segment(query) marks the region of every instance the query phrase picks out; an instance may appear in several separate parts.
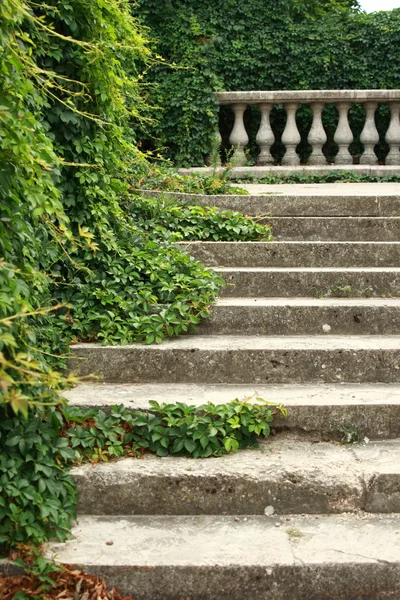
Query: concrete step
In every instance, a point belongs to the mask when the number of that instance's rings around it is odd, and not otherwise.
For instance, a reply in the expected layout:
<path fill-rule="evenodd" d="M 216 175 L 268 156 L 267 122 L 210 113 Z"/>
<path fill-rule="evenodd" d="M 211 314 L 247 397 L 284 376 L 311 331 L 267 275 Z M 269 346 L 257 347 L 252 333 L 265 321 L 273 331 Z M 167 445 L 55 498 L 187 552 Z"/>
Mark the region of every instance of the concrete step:
<path fill-rule="evenodd" d="M 202 261 L 209 267 L 281 268 L 286 267 L 315 268 L 386 267 L 400 267 L 400 242 L 309 242 L 293 241 L 281 242 L 182 242 L 177 244 L 180 248 L 185 249 L 195 258 Z"/>
<path fill-rule="evenodd" d="M 249 195 L 204 195 L 149 191 L 141 191 L 142 196 L 168 198 L 183 201 L 189 205 L 215 206 L 223 210 L 230 210 L 237 211 L 249 216 L 262 216 L 269 215 L 274 217 L 285 216 L 289 217 L 298 216 L 307 216 L 316 217 L 320 216 L 337 217 L 345 216 L 354 217 L 358 216 L 373 217 L 395 217 L 400 215 L 400 194 L 398 190 L 398 184 L 395 184 L 397 191 L 392 193 L 382 192 L 378 189 L 359 191 L 357 195 L 349 195 L 348 189 L 340 191 L 340 195 L 333 194 L 333 190 L 314 190 L 315 185 L 311 185 L 311 190 L 308 196 L 304 188 L 293 193 L 291 189 L 299 187 L 293 184 L 272 186 L 272 191 L 261 191 L 269 186 L 243 185 L 239 186 L 250 189 Z M 258 186 L 260 189 L 260 193 L 253 192 Z M 320 192 L 325 191 L 323 196 Z"/>
<path fill-rule="evenodd" d="M 348 241 L 400 241 L 400 218 L 395 217 L 306 217 L 269 217 L 262 220 L 271 226 L 273 236 L 277 240 L 297 240 L 320 241 L 325 240 Z"/>
<path fill-rule="evenodd" d="M 400 512 L 400 440 L 385 441 L 345 446 L 325 442 L 315 443 L 291 436 L 275 436 L 260 443 L 259 448 L 246 450 L 210 460 L 194 460 L 190 458 L 171 456 L 163 458 L 148 454 L 143 459 L 127 458 L 117 462 L 75 467 L 72 472 L 79 490 L 79 514 L 110 515 L 226 515 L 263 515 L 266 506 L 273 506 L 274 514 L 328 514 L 361 511 L 384 513 Z"/>
<path fill-rule="evenodd" d="M 357 186 L 355 194 L 350 194 L 351 187 L 325 188 L 321 185 L 300 186 L 295 184 L 270 186 L 249 184 L 239 186 L 249 190 L 249 195 L 204 195 L 149 191 L 142 191 L 141 195 L 149 197 L 160 197 L 174 199 L 185 202 L 189 205 L 216 206 L 220 209 L 238 211 L 250 216 L 270 215 L 274 217 L 283 216 L 337 216 L 395 217 L 400 215 L 400 196 L 398 184 L 391 184 L 392 188 L 382 189 L 382 183 L 378 187 L 366 188 Z"/>
<path fill-rule="evenodd" d="M 286 335 L 341 334 L 358 335 L 381 334 L 400 334 L 400 298 L 321 298 L 233 298 L 221 298 L 208 317 L 192 332 L 196 335 Z"/>
<path fill-rule="evenodd" d="M 146 384 L 82 384 L 63 393 L 71 405 L 89 408 L 99 407 L 107 411 L 111 405 L 122 405 L 127 409 L 149 409 L 149 399 L 168 403 L 181 402 L 199 407 L 210 402 L 214 404 L 226 403 L 234 399 L 256 402 L 259 397 L 269 402 L 286 406 L 289 414 L 287 419 L 275 417 L 274 428 L 277 432 L 284 430 L 305 434 L 312 439 L 342 439 L 344 431 L 348 432 L 352 427 L 361 437 L 366 436 L 371 439 L 384 439 L 400 437 L 400 384 L 283 384 L 277 385 L 253 384 L 201 384 L 150 383 Z"/>
<path fill-rule="evenodd" d="M 127 516 L 123 517 L 83 516 L 73 531 L 74 539 L 62 544 L 53 544 L 49 552 L 57 561 L 82 566 L 85 571 L 105 577 L 111 585 L 118 585 L 122 593 L 131 595 L 137 600 L 176 600 L 186 598 L 193 600 L 315 600 L 349 599 L 354 600 L 393 600 L 400 597 L 400 515 L 342 515 L 316 516 L 297 516 L 288 521 L 283 517 L 250 516 L 246 517 L 222 516 Z"/>
<path fill-rule="evenodd" d="M 214 269 L 224 277 L 227 285 L 220 290 L 223 297 L 308 297 L 314 298 L 345 297 L 365 298 L 376 297 L 400 297 L 400 268 L 298 268 L 257 268 L 228 267 Z"/>
<path fill-rule="evenodd" d="M 284 336 L 280 337 L 252 336 L 231 336 L 184 336 L 164 340 L 160 345 L 150 345 L 105 346 L 84 343 L 72 346 L 73 357 L 68 365 L 80 376 L 97 375 L 101 381 L 113 383 L 249 383 L 257 385 L 262 383 L 347 382 L 357 383 L 370 382 L 395 383 L 400 382 L 400 336 Z"/>

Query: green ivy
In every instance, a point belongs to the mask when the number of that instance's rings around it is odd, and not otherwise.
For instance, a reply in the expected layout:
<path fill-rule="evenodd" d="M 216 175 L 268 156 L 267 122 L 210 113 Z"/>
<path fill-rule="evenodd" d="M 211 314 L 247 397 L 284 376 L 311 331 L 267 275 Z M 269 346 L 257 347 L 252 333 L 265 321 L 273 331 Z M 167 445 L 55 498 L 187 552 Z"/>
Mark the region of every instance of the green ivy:
<path fill-rule="evenodd" d="M 140 456 L 146 449 L 161 457 L 169 455 L 188 456 L 195 458 L 202 458 L 221 455 L 251 446 L 257 446 L 259 437 L 269 436 L 274 416 L 280 414 L 287 417 L 287 410 L 283 407 L 267 403 L 260 398 L 256 398 L 262 404 L 236 400 L 225 404 L 216 405 L 209 403 L 199 407 L 179 402 L 169 404 L 150 401 L 151 409 L 143 411 L 125 409 L 121 406 L 113 406 L 108 414 L 100 409 L 80 409 L 76 407 L 69 407 L 62 410 L 65 421 L 64 431 L 65 441 L 75 453 L 75 460 L 78 464 L 85 460 L 99 462 L 128 455 Z"/>
<path fill-rule="evenodd" d="M 267 225 L 262 225 L 252 218 L 244 216 L 240 213 L 227 210 L 221 210 L 216 207 L 204 207 L 197 205 L 192 205 L 162 196 L 158 198 L 136 198 L 131 205 L 131 213 L 137 224 L 156 235 L 161 239 L 172 241 L 238 241 L 272 241 L 271 228 Z"/>
<path fill-rule="evenodd" d="M 42 1 L 3 0 L 0 4 L 0 502 L 0 552 L 21 543 L 37 545 L 51 537 L 65 540 L 75 513 L 76 492 L 66 467 L 75 459 L 59 408 L 62 401 L 60 390 L 76 380 L 61 374 L 71 341 L 98 340 L 108 343 L 159 342 L 166 336 L 178 335 L 207 315 L 210 305 L 214 302 L 223 279 L 174 246 L 165 227 L 151 231 L 146 224 L 144 200 L 131 196 L 132 183 L 150 166 L 136 144 L 136 131 L 150 121 L 141 72 L 154 65 L 142 29 L 132 17 L 126 0 L 50 0 Z M 220 216 L 208 212 L 193 216 L 183 229 L 198 228 L 204 216 L 225 236 L 228 226 L 248 223 L 237 215 Z M 239 238 L 248 231 L 232 232 Z M 152 212 L 157 223 L 162 219 Z M 255 233 L 258 225 L 248 227 Z M 171 227 L 179 228 L 172 218 Z"/>
<path fill-rule="evenodd" d="M 396 183 L 400 183 L 400 176 L 396 175 L 378 176 L 367 174 L 362 174 L 351 171 L 333 170 L 325 175 L 318 174 L 296 173 L 294 172 L 287 175 L 275 175 L 271 173 L 260 178 L 255 178 L 250 176 L 243 179 L 235 178 L 232 180 L 238 183 L 242 181 L 247 184 L 253 181 L 258 183 L 269 184 L 283 184 L 287 183 L 298 184 L 306 183 L 309 184 L 342 182 L 345 183 L 386 183 L 391 182 Z"/>

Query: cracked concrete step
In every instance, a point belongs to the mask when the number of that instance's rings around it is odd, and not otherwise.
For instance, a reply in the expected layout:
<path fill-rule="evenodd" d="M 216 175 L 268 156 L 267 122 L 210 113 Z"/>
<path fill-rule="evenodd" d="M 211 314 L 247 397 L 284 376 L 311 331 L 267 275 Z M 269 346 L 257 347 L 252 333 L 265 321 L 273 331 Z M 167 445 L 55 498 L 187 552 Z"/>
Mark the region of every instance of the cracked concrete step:
<path fill-rule="evenodd" d="M 177 246 L 188 251 L 192 256 L 204 263 L 209 267 L 228 267 L 273 268 L 277 267 L 324 268 L 332 267 L 336 268 L 361 267 L 400 267 L 400 242 L 368 242 L 288 241 L 278 242 L 179 242 Z"/>
<path fill-rule="evenodd" d="M 317 516 L 297 516 L 288 521 L 283 517 L 185 516 L 129 516 L 123 517 L 83 516 L 73 531 L 75 539 L 62 544 L 53 544 L 48 553 L 58 561 L 81 566 L 88 572 L 106 577 L 110 585 L 119 585 L 123 594 L 130 594 L 137 600 L 175 600 L 186 598 L 193 600 L 287 600 L 330 600 L 334 598 L 358 600 L 384 600 L 400 598 L 400 515 L 376 516 L 341 515 Z"/>
<path fill-rule="evenodd" d="M 332 296 L 365 297 L 392 297 L 396 298 L 400 297 L 400 268 L 389 267 L 355 268 L 320 268 L 314 267 L 272 268 L 222 267 L 213 269 L 222 275 L 226 283 L 219 293 L 223 297 L 302 297 L 323 298 Z"/>
<path fill-rule="evenodd" d="M 365 334 L 400 334 L 400 299 L 386 298 L 277 298 L 233 298 L 221 298 L 212 309 L 211 316 L 207 319 L 203 320 L 193 333 L 195 335 L 203 334 L 208 335 L 240 334 L 247 335 L 285 335 L 340 334 L 358 335 Z"/>
<path fill-rule="evenodd" d="M 113 515 L 226 515 L 231 514 L 250 515 L 263 515 L 266 506 L 272 506 L 275 514 L 328 514 L 361 511 L 383 513 L 400 512 L 400 440 L 372 442 L 366 445 L 343 446 L 326 442 L 314 443 L 291 436 L 277 436 L 261 442 L 259 449 L 251 449 L 209 460 L 194 460 L 190 458 L 172 456 L 163 458 L 146 454 L 143 459 L 128 458 L 112 463 L 97 465 L 86 465 L 74 468 L 72 474 L 77 483 L 79 495 L 78 514 Z"/>
<path fill-rule="evenodd" d="M 323 196 L 320 190 L 315 191 L 315 184 L 311 189 L 310 195 L 306 195 L 304 189 L 293 194 L 294 183 L 289 186 L 276 186 L 272 191 L 250 192 L 250 195 L 218 195 L 208 196 L 204 195 L 143 191 L 141 195 L 152 197 L 165 197 L 186 201 L 189 205 L 216 206 L 224 210 L 238 211 L 250 216 L 270 215 L 277 216 L 400 216 L 400 195 L 397 188 L 391 195 L 377 190 L 360 192 L 356 195 L 349 195 L 348 188 L 339 195 L 333 195 L 331 190 L 322 190 Z"/>
<path fill-rule="evenodd" d="M 306 433 L 308 437 L 319 439 L 322 437 L 340 439 L 344 434 L 340 431 L 353 427 L 361 434 L 373 439 L 384 439 L 400 437 L 400 385 L 392 384 L 285 384 L 278 385 L 253 384 L 199 384 L 150 383 L 146 384 L 82 384 L 63 393 L 71 405 L 90 408 L 97 407 L 106 410 L 113 405 L 122 405 L 128 409 L 149 409 L 149 400 L 170 403 L 179 401 L 191 405 L 200 406 L 209 402 L 216 404 L 226 403 L 234 399 L 253 401 L 262 398 L 269 402 L 286 406 L 289 414 L 287 419 L 275 417 L 274 424 L 275 429 Z"/>
<path fill-rule="evenodd" d="M 120 383 L 150 382 L 179 383 L 249 383 L 257 385 L 261 383 L 290 383 L 313 382 L 330 383 L 343 381 L 355 383 L 372 382 L 393 383 L 400 382 L 400 336 L 284 336 L 280 337 L 252 336 L 231 336 L 185 336 L 165 340 L 159 345 L 102 346 L 95 344 L 77 344 L 72 347 L 73 358 L 69 362 L 70 367 L 80 376 L 97 375 L 101 381 Z"/>
<path fill-rule="evenodd" d="M 319 241 L 326 240 L 349 241 L 400 241 L 400 218 L 396 217 L 313 217 L 284 217 L 268 217 L 262 221 L 270 224 L 274 238 L 278 240 L 315 240 Z"/>

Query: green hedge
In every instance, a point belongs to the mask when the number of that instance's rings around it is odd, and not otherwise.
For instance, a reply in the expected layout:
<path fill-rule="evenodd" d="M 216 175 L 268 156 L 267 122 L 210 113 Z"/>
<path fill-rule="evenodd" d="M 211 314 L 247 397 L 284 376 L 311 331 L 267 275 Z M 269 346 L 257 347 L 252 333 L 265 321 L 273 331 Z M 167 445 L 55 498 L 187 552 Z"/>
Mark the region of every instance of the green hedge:
<path fill-rule="evenodd" d="M 400 88 L 399 48 L 400 44 L 400 9 L 370 14 L 363 13 L 349 2 L 290 0 L 213 0 L 136 0 L 132 5 L 133 14 L 150 29 L 155 51 L 168 61 L 149 70 L 146 80 L 153 85 L 149 94 L 159 107 L 158 122 L 140 133 L 146 148 L 164 147 L 163 154 L 182 166 L 200 166 L 210 150 L 213 132 L 217 127 L 218 107 L 212 91 L 223 90 L 335 89 Z M 362 151 L 359 139 L 365 113 L 361 107 L 353 107 L 350 116 L 351 126 L 356 136 L 350 152 L 357 155 Z M 335 155 L 336 147 L 332 140 L 337 121 L 337 111 L 331 106 L 325 110 L 324 121 L 328 134 L 328 157 Z M 298 112 L 298 124 L 302 135 L 301 156 L 305 159 L 310 151 L 305 141 L 311 122 L 311 111 L 305 107 Z M 246 110 L 245 119 L 250 138 L 251 157 L 256 158 L 255 138 L 260 116 L 255 108 Z M 379 158 L 383 159 L 388 150 L 383 138 L 389 122 L 388 108 L 381 106 L 377 120 L 381 140 L 378 150 Z M 220 112 L 220 124 L 225 149 L 229 146 L 228 139 L 234 117 L 228 108 Z M 281 135 L 285 123 L 285 112 L 277 106 L 271 114 L 273 128 Z M 272 150 L 277 159 L 282 155 L 283 149 L 279 141 Z"/>

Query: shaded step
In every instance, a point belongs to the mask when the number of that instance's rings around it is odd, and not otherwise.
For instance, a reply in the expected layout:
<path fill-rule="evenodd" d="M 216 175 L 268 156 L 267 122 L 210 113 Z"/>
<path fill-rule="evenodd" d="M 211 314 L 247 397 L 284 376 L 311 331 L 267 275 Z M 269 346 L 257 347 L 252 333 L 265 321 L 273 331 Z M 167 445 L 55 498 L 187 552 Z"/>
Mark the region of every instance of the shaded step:
<path fill-rule="evenodd" d="M 269 214 L 276 216 L 400 216 L 400 194 L 397 187 L 397 192 L 389 195 L 384 192 L 379 195 L 375 192 L 366 192 L 356 195 L 341 192 L 342 195 L 332 195 L 331 190 L 322 195 L 312 192 L 308 196 L 299 192 L 295 194 L 288 191 L 286 186 L 275 186 L 274 191 L 247 195 L 214 195 L 210 196 L 206 195 L 144 191 L 140 194 L 154 198 L 158 196 L 183 200 L 189 205 L 216 206 L 225 210 L 238 211 L 250 216 L 256 216 Z M 278 192 L 282 188 L 283 192 Z M 295 187 L 292 183 L 291 188 Z"/>
<path fill-rule="evenodd" d="M 72 347 L 73 358 L 69 362 L 70 367 L 81 376 L 95 374 L 103 381 L 119 383 L 151 382 L 176 383 L 249 383 L 253 384 L 268 383 L 315 382 L 329 383 L 343 381 L 356 383 L 369 382 L 395 383 L 400 381 L 400 336 L 288 336 L 278 337 L 232 336 L 186 336 L 166 340 L 160 345 L 103 346 L 95 344 L 77 344 Z"/>
<path fill-rule="evenodd" d="M 177 244 L 180 248 L 185 249 L 197 259 L 202 261 L 209 267 L 249 267 L 253 268 L 292 267 L 327 267 L 400 267 L 400 242 L 309 242 L 293 241 L 277 242 L 182 242 Z"/>
<path fill-rule="evenodd" d="M 258 449 L 242 450 L 237 453 L 207 460 L 171 456 L 163 458 L 148 454 L 142 459 L 129 458 L 108 464 L 79 466 L 71 472 L 79 487 L 79 514 L 112 515 L 152 515 L 193 515 L 264 514 L 265 506 L 273 506 L 275 514 L 329 514 L 366 510 L 372 512 L 400 512 L 400 441 L 372 442 L 367 445 L 345 446 L 329 443 L 314 443 L 292 437 L 278 436 L 262 442 Z"/>
<path fill-rule="evenodd" d="M 317 438 L 323 437 L 341 439 L 344 432 L 352 428 L 362 436 L 366 436 L 372 439 L 383 439 L 400 437 L 400 385 L 392 384 L 283 384 L 279 385 L 251 384 L 201 384 L 151 383 L 144 384 L 82 384 L 71 390 L 66 390 L 63 394 L 72 405 L 91 408 L 98 407 L 106 410 L 113 405 L 122 405 L 128 409 L 142 409 L 149 408 L 149 400 L 168 403 L 181 402 L 197 406 L 211 402 L 215 404 L 226 403 L 234 399 L 253 401 L 260 397 L 269 402 L 286 406 L 289 413 L 287 420 L 275 417 L 274 426 L 277 430 L 283 429 L 306 432 Z"/>
<path fill-rule="evenodd" d="M 250 298 L 221 298 L 212 310 L 211 316 L 203 321 L 195 330 L 194 334 L 218 335 L 231 334 L 256 335 L 282 335 L 343 334 L 355 335 L 376 334 L 400 334 L 400 299 L 366 298 Z"/>
<path fill-rule="evenodd" d="M 400 217 L 351 217 L 283 217 L 267 218 L 263 221 L 271 225 L 272 233 L 276 240 L 311 240 L 366 241 L 400 241 Z"/>
<path fill-rule="evenodd" d="M 400 297 L 400 268 L 298 268 L 259 268 L 228 267 L 214 269 L 224 277 L 227 284 L 221 291 L 222 297 L 310 297 L 314 298 L 345 297 L 367 298 L 374 297 Z"/>
<path fill-rule="evenodd" d="M 400 598 L 400 516 L 370 516 L 361 519 L 358 515 L 292 517 L 289 522 L 283 518 L 216 516 L 163 517 L 159 516 L 93 517 L 83 516 L 73 531 L 74 539 L 63 544 L 55 544 L 50 548 L 57 561 L 84 567 L 85 571 L 106 577 L 110 585 L 119 585 L 122 593 L 130 594 L 137 600 L 177 600 L 183 598 L 194 600 L 321 600 L 344 599 L 381 600 Z"/>

